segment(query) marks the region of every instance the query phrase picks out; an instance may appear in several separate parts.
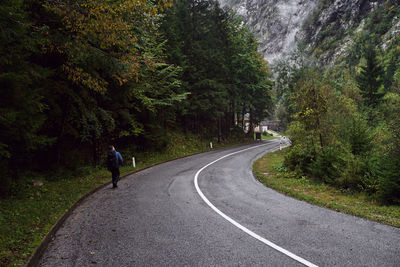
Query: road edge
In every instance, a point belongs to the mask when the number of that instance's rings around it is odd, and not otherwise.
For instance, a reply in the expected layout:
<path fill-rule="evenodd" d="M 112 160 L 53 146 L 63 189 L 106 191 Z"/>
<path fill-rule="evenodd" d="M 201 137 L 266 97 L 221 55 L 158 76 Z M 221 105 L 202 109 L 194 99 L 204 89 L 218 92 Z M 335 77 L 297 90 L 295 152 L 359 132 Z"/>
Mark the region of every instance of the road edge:
<path fill-rule="evenodd" d="M 111 179 L 110 181 L 100 185 L 94 188 L 85 194 L 76 201 L 53 225 L 50 230 L 41 241 L 39 245 L 35 249 L 31 255 L 27 259 L 23 265 L 25 267 L 33 267 L 38 266 L 39 261 L 43 255 L 49 244 L 54 238 L 56 233 L 61 227 L 65 221 L 72 213 L 84 200 L 98 191 L 103 188 L 111 184 Z M 136 173 L 153 167 L 162 164 L 172 161 L 196 155 L 203 153 L 225 149 L 228 147 L 223 147 L 216 149 L 212 149 L 208 151 L 199 152 L 178 157 L 156 163 L 127 173 L 121 176 L 121 180 L 126 178 Z M 255 143 L 257 142 L 250 142 L 237 145 L 229 146 L 229 148 L 232 148 L 246 145 Z"/>

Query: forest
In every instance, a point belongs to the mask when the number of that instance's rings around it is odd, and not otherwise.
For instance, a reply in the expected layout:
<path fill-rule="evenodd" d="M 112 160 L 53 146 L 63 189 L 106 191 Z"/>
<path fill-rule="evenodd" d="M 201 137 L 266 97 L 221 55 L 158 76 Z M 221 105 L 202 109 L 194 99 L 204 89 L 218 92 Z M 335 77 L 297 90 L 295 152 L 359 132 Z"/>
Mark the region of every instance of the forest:
<path fill-rule="evenodd" d="M 51 173 L 58 170 L 73 170 L 81 166 L 103 164 L 106 147 L 111 143 L 130 151 L 162 150 L 170 141 L 165 133 L 172 131 L 195 134 L 198 138 L 218 141 L 242 134 L 244 114 L 250 114 L 250 122 L 254 124 L 266 117 L 273 107 L 271 75 L 266 63 L 257 51 L 257 40 L 236 15 L 219 7 L 218 1 L 170 0 L 150 1 L 136 0 L 101 1 L 73 0 L 4 0 L 0 7 L 0 80 L 1 96 L 0 115 L 0 195 L 7 196 L 12 194 L 13 185 L 28 172 Z"/>
<path fill-rule="evenodd" d="M 133 0 L 106 1 L 70 0 L 4 0 L 0 8 L 0 86 L 2 95 L 0 109 L 0 196 L 10 196 L 15 183 L 28 172 L 51 173 L 62 170 L 72 171 L 81 166 L 102 166 L 106 147 L 112 143 L 129 151 L 162 151 L 171 141 L 166 132 L 177 132 L 194 135 L 199 139 L 219 141 L 243 135 L 245 113 L 250 115 L 250 124 L 254 125 L 268 116 L 278 118 L 294 143 L 286 155 L 285 168 L 297 173 L 299 177 L 305 175 L 345 190 L 365 192 L 383 203 L 400 204 L 400 39 L 398 35 L 389 43 L 382 44 L 392 26 L 393 17 L 400 16 L 400 7 L 396 1 L 388 1 L 365 16 L 363 30 L 349 29 L 345 31 L 337 24 L 326 28 L 313 46 L 302 42 L 289 59 L 277 63 L 269 69 L 267 63 L 257 51 L 257 39 L 234 12 L 221 8 L 216 0 L 165 0 L 155 1 Z M 347 54 L 332 64 L 326 64 L 318 58 L 322 52 L 335 48 L 344 34 L 351 36 L 352 42 Z M 327 2 L 323 0 L 307 22 L 312 24 Z M 306 34 L 313 25 L 303 25 Z"/>
<path fill-rule="evenodd" d="M 381 1 L 353 27 L 346 28 L 335 20 L 317 35 L 315 24 L 330 1 L 321 0 L 303 28 L 306 37 L 288 58 L 273 64 L 266 62 L 259 52 L 257 38 L 231 9 L 221 8 L 217 0 L 1 0 L 0 12 L 0 266 L 22 266 L 57 220 L 88 192 L 110 180 L 105 164 L 107 147 L 113 143 L 126 157 L 146 152 L 152 159 L 138 164 L 138 170 L 169 159 L 209 149 L 201 147 L 206 143 L 239 140 L 249 142 L 253 139 L 252 126 L 267 118 L 280 121 L 280 126 L 293 143 L 281 153 L 281 160 L 276 170 L 301 182 L 306 180 L 331 187 L 339 192 L 335 195 L 361 195 L 380 207 L 398 222 L 400 196 L 400 22 L 396 31 L 392 23 L 400 14 L 400 3 L 396 0 Z M 346 40 L 346 52 L 331 62 L 341 47 Z M 133 167 L 124 165 L 121 175 L 133 172 Z M 374 218 L 381 216 L 370 207 L 364 207 Z M 243 132 L 247 115 L 250 123 L 250 132 Z M 193 146 L 180 154 L 176 152 L 189 143 Z M 179 144 L 170 150 L 171 144 Z"/>
<path fill-rule="evenodd" d="M 326 29 L 319 41 L 307 49 L 305 42 L 293 53 L 290 64 L 284 61 L 277 63 L 273 69 L 277 74 L 276 84 L 277 102 L 276 114 L 294 143 L 286 155 L 284 167 L 296 173 L 298 177 L 306 176 L 337 187 L 346 192 L 365 192 L 372 198 L 386 204 L 400 204 L 400 36 L 396 34 L 390 43 L 386 41 L 389 31 L 393 27 L 392 20 L 400 15 L 400 4 L 396 1 L 387 1 L 365 16 L 362 30 L 348 29 L 346 33 L 351 42 L 346 55 L 341 57 L 332 64 L 321 64 L 319 57 L 322 51 L 327 52 L 326 44 L 329 40 L 339 40 L 344 34 L 344 30 L 330 28 Z M 311 17 L 317 17 L 326 1 L 322 1 Z M 303 25 L 307 30 L 310 25 Z M 333 26 L 338 28 L 338 22 Z"/>

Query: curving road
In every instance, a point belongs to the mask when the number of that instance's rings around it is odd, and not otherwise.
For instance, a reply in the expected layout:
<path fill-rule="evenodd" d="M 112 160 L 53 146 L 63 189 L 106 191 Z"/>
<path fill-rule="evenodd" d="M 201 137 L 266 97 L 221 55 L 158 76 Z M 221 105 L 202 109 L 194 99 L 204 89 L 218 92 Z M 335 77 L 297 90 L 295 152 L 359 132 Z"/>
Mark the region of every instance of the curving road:
<path fill-rule="evenodd" d="M 254 179 L 251 170 L 252 162 L 264 154 L 279 148 L 279 140 L 271 140 L 263 143 L 209 152 L 165 163 L 134 174 L 120 182 L 117 190 L 105 188 L 86 199 L 63 224 L 41 259 L 40 266 L 305 266 L 400 266 L 400 229 L 365 220 L 308 204 L 285 196 L 265 187 Z"/>

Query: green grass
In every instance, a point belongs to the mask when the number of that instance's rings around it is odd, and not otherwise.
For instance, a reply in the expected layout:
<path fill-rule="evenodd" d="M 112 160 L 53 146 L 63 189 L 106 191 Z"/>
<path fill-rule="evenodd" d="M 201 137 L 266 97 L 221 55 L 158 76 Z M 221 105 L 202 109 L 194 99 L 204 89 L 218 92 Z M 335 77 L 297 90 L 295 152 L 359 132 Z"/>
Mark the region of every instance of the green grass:
<path fill-rule="evenodd" d="M 261 139 L 264 140 L 268 140 L 276 138 L 278 138 L 278 137 L 267 135 L 265 135 L 261 134 Z M 256 138 L 256 134 L 254 132 L 254 138 Z"/>
<path fill-rule="evenodd" d="M 278 138 L 273 136 L 267 135 L 261 135 L 262 140 L 268 140 L 276 138 Z"/>
<path fill-rule="evenodd" d="M 74 177 L 45 179 L 44 177 L 32 176 L 19 181 L 18 186 L 18 192 L 12 197 L 8 199 L 0 199 L 0 266 L 21 266 L 38 245 L 51 228 L 58 218 L 64 214 L 75 202 L 85 194 L 94 188 L 111 180 L 111 174 L 105 169 L 86 168 L 86 174 Z M 121 175 L 164 161 L 191 154 L 210 150 L 209 142 L 199 140 L 193 136 L 185 137 L 179 134 L 175 134 L 171 137 L 174 142 L 166 148 L 165 152 L 159 153 L 155 152 L 139 153 L 135 154 L 136 161 L 137 165 L 135 169 L 131 166 L 126 166 L 121 168 Z M 221 144 L 213 144 L 215 149 L 216 148 L 237 144 L 240 142 L 226 142 Z M 39 180 L 43 182 L 43 186 L 39 187 L 32 186 L 32 180 Z M 126 164 L 132 164 L 129 156 L 125 155 Z"/>
<path fill-rule="evenodd" d="M 292 197 L 320 206 L 329 208 L 338 211 L 397 227 L 400 227 L 400 206 L 385 206 L 378 203 L 372 198 L 365 194 L 360 192 L 353 192 L 336 188 L 318 181 L 315 181 L 304 176 L 298 177 L 295 173 L 287 171 L 283 166 L 285 149 L 271 154 L 267 154 L 255 162 L 253 166 L 254 175 L 265 185 L 269 187 Z"/>
<path fill-rule="evenodd" d="M 21 189 L 23 192 L 9 199 L 2 199 L 0 202 L 0 208 L 1 212 L 0 219 L 0 266 L 17 266 L 22 265 L 25 259 L 32 253 L 34 249 L 56 221 L 74 202 L 91 189 L 109 180 L 109 174 L 104 170 L 100 170 L 90 175 L 82 177 L 76 177 L 68 179 L 62 179 L 55 181 L 47 181 L 42 178 L 36 177 L 34 179 L 44 181 L 44 185 L 40 187 L 31 187 L 29 179 L 19 182 L 20 186 L 26 187 Z"/>

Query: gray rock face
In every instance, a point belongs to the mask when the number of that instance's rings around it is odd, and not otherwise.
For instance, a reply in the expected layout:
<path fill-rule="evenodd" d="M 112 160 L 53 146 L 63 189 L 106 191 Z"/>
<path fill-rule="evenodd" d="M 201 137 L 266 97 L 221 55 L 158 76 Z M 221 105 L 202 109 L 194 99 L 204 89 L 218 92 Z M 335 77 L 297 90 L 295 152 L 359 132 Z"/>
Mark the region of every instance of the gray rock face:
<path fill-rule="evenodd" d="M 324 1 L 320 0 L 316 7 L 310 15 L 305 21 L 303 27 L 303 41 L 310 46 L 314 46 L 319 44 L 327 38 L 336 38 L 332 41 L 340 41 L 340 44 L 336 48 L 329 51 L 323 51 L 319 58 L 320 62 L 327 63 L 334 62 L 337 58 L 345 53 L 348 47 L 353 43 L 349 35 L 353 31 L 351 30 L 361 31 L 363 27 L 362 17 L 370 12 L 380 3 L 385 1 L 357 0 L 342 0 Z"/>
<path fill-rule="evenodd" d="M 220 0 L 222 6 L 227 6 L 237 11 L 238 14 L 243 17 L 245 22 L 256 34 L 261 43 L 260 50 L 264 55 L 265 59 L 270 62 L 280 58 L 289 52 L 295 47 L 296 41 L 299 37 L 299 33 L 303 22 L 315 7 L 316 0 Z"/>
<path fill-rule="evenodd" d="M 336 39 L 339 37 L 342 44 L 338 46 L 337 50 L 322 54 L 320 59 L 324 62 L 329 62 L 333 61 L 345 51 L 345 47 L 351 43 L 346 36 L 351 29 L 356 29 L 362 22 L 362 16 L 372 11 L 373 8 L 385 2 L 381 0 L 277 0 L 219 0 L 222 7 L 227 6 L 235 10 L 244 20 L 251 30 L 255 32 L 261 44 L 259 50 L 264 54 L 264 58 L 271 63 L 283 57 L 294 49 L 301 39 L 309 48 L 321 42 L 326 38 L 329 38 L 327 31 L 335 32 Z"/>

